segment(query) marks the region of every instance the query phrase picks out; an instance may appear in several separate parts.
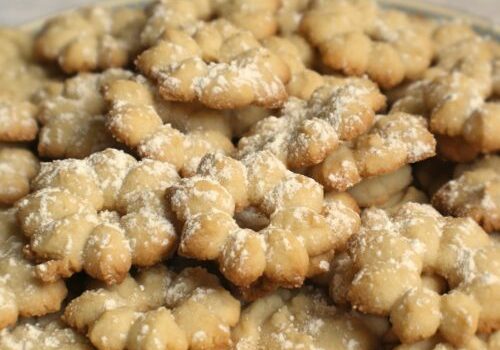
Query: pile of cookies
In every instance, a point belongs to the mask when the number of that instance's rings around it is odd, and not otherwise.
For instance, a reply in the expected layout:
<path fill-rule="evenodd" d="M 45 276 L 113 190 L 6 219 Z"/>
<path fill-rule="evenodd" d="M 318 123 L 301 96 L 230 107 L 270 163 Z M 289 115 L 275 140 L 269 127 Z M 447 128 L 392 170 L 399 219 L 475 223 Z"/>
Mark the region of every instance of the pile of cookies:
<path fill-rule="evenodd" d="M 98 349 L 103 350 L 251 350 L 500 349 L 500 162 L 500 43 L 477 33 L 468 24 L 455 20 L 435 20 L 384 7 L 371 0 L 158 0 L 145 6 L 85 8 L 53 17 L 35 32 L 0 28 L 0 350 Z"/>

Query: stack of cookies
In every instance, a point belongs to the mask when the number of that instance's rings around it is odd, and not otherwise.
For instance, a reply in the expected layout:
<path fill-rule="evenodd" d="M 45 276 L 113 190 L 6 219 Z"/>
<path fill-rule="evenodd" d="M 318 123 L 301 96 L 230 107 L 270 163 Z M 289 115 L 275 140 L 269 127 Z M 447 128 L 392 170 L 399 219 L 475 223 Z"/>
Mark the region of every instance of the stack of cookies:
<path fill-rule="evenodd" d="M 373 0 L 160 0 L 143 6 L 85 8 L 53 17 L 35 32 L 0 28 L 0 349 L 5 350 L 225 350 L 363 350 L 500 349 L 500 213 L 500 43 L 489 37 L 483 37 L 459 20 L 435 20 L 380 6 Z"/>

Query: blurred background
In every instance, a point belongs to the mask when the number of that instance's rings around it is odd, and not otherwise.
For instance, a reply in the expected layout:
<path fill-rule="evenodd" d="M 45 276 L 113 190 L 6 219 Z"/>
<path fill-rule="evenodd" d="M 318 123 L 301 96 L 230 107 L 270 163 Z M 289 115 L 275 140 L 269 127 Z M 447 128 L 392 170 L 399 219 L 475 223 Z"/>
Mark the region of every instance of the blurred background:
<path fill-rule="evenodd" d="M 98 0 L 0 0 L 0 25 L 16 25 L 25 23 L 50 14 L 56 13 L 63 10 L 101 2 Z M 500 25 L 500 0 L 424 0 L 427 2 L 464 10 L 475 15 L 483 17 L 491 21 L 496 25 Z M 421 0 L 411 0 L 414 1 L 423 1 Z"/>

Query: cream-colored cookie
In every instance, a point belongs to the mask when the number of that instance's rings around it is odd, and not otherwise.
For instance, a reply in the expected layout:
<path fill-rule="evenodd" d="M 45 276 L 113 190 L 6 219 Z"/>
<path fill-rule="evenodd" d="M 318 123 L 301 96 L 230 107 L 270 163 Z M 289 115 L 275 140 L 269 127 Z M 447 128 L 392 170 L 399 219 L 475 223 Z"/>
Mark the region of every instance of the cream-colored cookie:
<path fill-rule="evenodd" d="M 49 158 L 84 158 L 91 154 L 116 145 L 112 137 L 106 130 L 105 121 L 106 105 L 101 93 L 103 86 L 116 80 L 130 77 L 132 73 L 119 69 L 110 69 L 100 73 L 81 73 L 64 81 L 64 86 L 60 94 L 42 100 L 38 117 L 42 126 L 40 132 L 38 143 L 38 151 L 41 156 Z"/>
<path fill-rule="evenodd" d="M 423 160 L 435 154 L 436 142 L 432 134 L 428 131 L 426 120 L 422 117 L 401 112 L 395 112 L 385 115 L 378 115 L 375 123 L 370 130 L 350 142 L 343 143 L 336 149 L 328 153 L 323 162 L 313 167 L 310 171 L 311 175 L 328 189 L 343 191 L 355 185 L 363 179 L 391 173 L 408 164 Z"/>
<path fill-rule="evenodd" d="M 185 256 L 202 260 L 216 260 L 223 275 L 239 287 L 260 289 L 268 285 L 292 287 L 300 286 L 306 277 L 323 272 L 327 268 L 320 257 L 338 247 L 344 246 L 348 238 L 358 230 L 358 213 L 334 197 L 325 202 L 321 186 L 312 179 L 288 171 L 280 161 L 268 151 L 246 156 L 242 162 L 216 153 L 203 157 L 195 176 L 183 180 L 166 191 L 172 210 L 183 225 L 179 253 Z M 268 224 L 257 232 L 247 227 L 240 227 L 234 217 L 235 213 L 243 210 L 252 205 L 269 218 Z M 314 265 L 309 262 L 318 257 L 318 261 Z"/>
<path fill-rule="evenodd" d="M 0 144 L 0 204 L 5 205 L 10 205 L 30 192 L 30 182 L 36 175 L 39 169 L 39 160 L 33 153 L 24 147 L 5 144 Z"/>
<path fill-rule="evenodd" d="M 39 58 L 49 62 L 55 62 L 67 73 L 101 70 L 109 68 L 123 67 L 128 64 L 140 48 L 139 43 L 139 36 L 145 21 L 144 10 L 137 8 L 124 6 L 116 8 L 92 7 L 66 13 L 47 21 L 37 37 L 35 43 L 35 52 Z"/>
<path fill-rule="evenodd" d="M 379 342 L 375 335 L 359 320 L 348 313 L 339 310 L 329 304 L 324 296 L 318 291 L 306 287 L 297 291 L 280 290 L 272 294 L 255 301 L 247 306 L 242 312 L 241 318 L 233 333 L 233 338 L 235 342 L 235 350 L 261 350 L 302 349 L 306 350 L 321 349 L 329 350 L 354 349 L 365 350 L 378 348 Z"/>
<path fill-rule="evenodd" d="M 231 126 L 229 121 L 231 117 L 222 112 L 207 109 L 202 106 L 174 103 L 162 102 L 150 86 L 139 80 L 118 80 L 108 85 L 105 90 L 105 97 L 109 104 L 109 111 L 107 117 L 107 127 L 116 139 L 132 148 L 136 148 L 141 157 L 170 162 L 184 175 L 190 175 L 194 173 L 201 158 L 209 152 L 221 152 L 225 154 L 232 154 L 234 147 L 230 138 L 232 134 Z M 171 126 L 170 122 L 182 128 L 184 133 Z M 236 127 L 243 124 L 236 123 Z"/>
<path fill-rule="evenodd" d="M 59 310 L 67 292 L 66 286 L 62 280 L 57 280 L 50 283 L 44 283 L 36 278 L 34 265 L 24 257 L 23 252 L 24 240 L 16 221 L 15 209 L 0 210 L 0 329 L 16 324 L 19 317 L 42 316 Z M 10 335 L 9 330 L 0 334 L 0 348 L 9 349 L 7 340 Z"/>
<path fill-rule="evenodd" d="M 381 11 L 374 0 L 345 1 L 341 0 L 326 0 L 324 1 L 314 1 L 304 15 L 300 24 L 300 29 L 312 44 L 319 48 L 324 63 L 329 67 L 349 75 L 359 75 L 366 74 L 383 88 L 389 88 L 398 84 L 405 79 L 415 79 L 422 75 L 426 68 L 430 65 L 433 53 L 433 45 L 427 31 L 421 29 L 421 24 L 402 12 L 394 10 Z"/>
<path fill-rule="evenodd" d="M 440 211 L 444 214 L 462 217 L 469 217 L 473 219 L 477 222 L 488 232 L 500 229 L 500 156 L 492 155 L 477 160 L 470 164 L 458 165 L 455 170 L 454 179 L 446 183 L 436 192 L 432 198 L 432 204 Z"/>
<path fill-rule="evenodd" d="M 478 333 L 492 333 L 500 327 L 500 317 L 498 303 L 500 292 L 499 274 L 500 258 L 500 246 L 494 241 L 471 219 L 443 217 L 429 205 L 406 203 L 396 211 L 387 212 L 381 209 L 368 209 L 363 213 L 361 231 L 349 241 L 348 257 L 338 269 L 332 280 L 330 291 L 333 298 L 339 303 L 348 302 L 355 308 L 365 313 L 390 316 L 394 334 L 404 343 L 411 343 L 433 337 L 438 332 L 448 342 L 457 347 L 465 346 Z M 434 289 L 433 284 L 424 283 L 424 274 L 434 274 L 446 280 L 449 290 Z"/>
<path fill-rule="evenodd" d="M 20 323 L 9 329 L 4 329 L 0 331 L 0 348 L 4 350 L 92 350 L 93 348 L 85 338 L 66 326 L 57 318 L 56 314 Z"/>
<path fill-rule="evenodd" d="M 222 19 L 199 25 L 192 35 L 177 29 L 167 29 L 157 44 L 139 55 L 135 63 L 141 72 L 157 84 L 161 96 L 167 100 L 189 102 L 197 101 L 211 108 L 224 109 L 256 105 L 272 108 L 281 107 L 287 96 L 285 85 L 290 77 L 289 68 L 283 60 L 262 46 L 250 32 L 244 31 Z"/>
<path fill-rule="evenodd" d="M 136 349 L 153 350 L 157 349 L 174 350 L 219 350 L 231 348 L 231 327 L 235 326 L 240 316 L 240 303 L 227 291 L 221 287 L 217 277 L 209 273 L 203 268 L 187 268 L 176 274 L 162 266 L 158 266 L 141 271 L 136 278 L 129 276 L 120 284 L 87 291 L 72 301 L 65 310 L 64 319 L 70 326 L 86 334 L 93 345 L 99 350 L 118 349 Z"/>
<path fill-rule="evenodd" d="M 270 151 L 290 168 L 299 168 L 320 163 L 333 151 L 339 147 L 341 141 L 351 140 L 364 133 L 373 125 L 376 111 L 384 106 L 385 98 L 374 84 L 367 79 L 357 78 L 338 79 L 334 78 L 329 80 L 328 84 L 320 87 L 313 93 L 308 102 L 294 98 L 290 99 L 281 111 L 279 118 L 272 116 L 259 121 L 246 136 L 239 140 L 237 156 L 241 157 L 262 150 Z"/>
<path fill-rule="evenodd" d="M 83 270 L 93 277 L 111 284 L 122 281 L 132 265 L 150 266 L 168 257 L 176 245 L 177 235 L 166 211 L 163 196 L 164 190 L 180 179 L 172 164 L 151 160 L 136 161 L 132 156 L 114 149 L 106 149 L 81 160 L 71 159 L 42 163 L 41 171 L 33 181 L 34 192 L 17 203 L 19 221 L 24 233 L 31 240 L 27 250 L 40 262 L 36 268 L 36 275 L 45 281 L 51 281 L 61 276 L 66 277 Z"/>

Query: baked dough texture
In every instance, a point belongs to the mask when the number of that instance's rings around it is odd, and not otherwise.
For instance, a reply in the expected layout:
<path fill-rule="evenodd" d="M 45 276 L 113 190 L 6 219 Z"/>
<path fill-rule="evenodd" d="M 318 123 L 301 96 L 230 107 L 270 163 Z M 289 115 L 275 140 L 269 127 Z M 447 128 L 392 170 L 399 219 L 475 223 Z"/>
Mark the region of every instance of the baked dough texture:
<path fill-rule="evenodd" d="M 124 152 L 113 149 L 106 149 L 81 160 L 71 159 L 42 163 L 41 171 L 33 181 L 34 192 L 17 202 L 17 215 L 23 231 L 30 240 L 27 252 L 40 262 L 36 267 L 36 275 L 47 283 L 61 277 L 68 277 L 83 270 L 91 276 L 108 284 L 114 284 L 123 280 L 132 265 L 149 266 L 167 258 L 175 247 L 177 236 L 166 211 L 163 196 L 165 189 L 179 180 L 179 176 L 171 164 L 147 159 L 138 161 Z"/>
<path fill-rule="evenodd" d="M 16 221 L 15 208 L 0 210 L 0 329 L 10 326 L 14 326 L 17 322 L 19 317 L 25 317 L 42 316 L 59 310 L 67 293 L 65 283 L 60 279 L 49 283 L 45 283 L 36 278 L 34 273 L 35 267 L 31 262 L 24 257 L 23 252 L 24 240 Z M 0 344 L 1 346 L 5 335 L 0 332 Z"/>
<path fill-rule="evenodd" d="M 169 350 L 211 350 L 231 348 L 231 328 L 235 326 L 240 316 L 240 302 L 221 286 L 216 276 L 199 267 L 185 269 L 177 274 L 160 265 L 140 271 L 136 277 L 128 275 L 120 284 L 86 291 L 82 295 L 71 301 L 65 310 L 64 319 L 72 328 L 85 333 L 95 347 L 101 350 L 141 349 L 150 350 L 162 349 Z"/>
<path fill-rule="evenodd" d="M 172 210 L 182 225 L 179 254 L 201 260 L 216 260 L 223 275 L 237 286 L 244 288 L 254 285 L 269 284 L 275 286 L 296 287 L 302 285 L 306 277 L 321 272 L 321 268 L 314 268 L 315 257 L 322 257 L 332 249 L 344 247 L 347 239 L 357 231 L 359 220 L 357 212 L 340 200 L 333 197 L 324 198 L 322 187 L 310 178 L 288 171 L 280 161 L 269 152 L 264 151 L 246 157 L 240 161 L 218 154 L 210 154 L 204 157 L 195 176 L 183 179 L 166 191 Z M 269 223 L 258 232 L 249 228 L 240 227 L 234 218 L 234 214 L 250 206 L 255 207 L 269 218 Z M 316 262 L 321 266 L 322 259 Z"/>
<path fill-rule="evenodd" d="M 433 337 L 437 332 L 448 342 L 457 347 L 464 346 L 478 333 L 493 333 L 500 327 L 499 301 L 500 286 L 498 277 L 500 260 L 498 244 L 470 218 L 458 218 L 444 217 L 427 204 L 407 203 L 394 212 L 389 212 L 376 208 L 365 210 L 362 216 L 362 226 L 358 235 L 353 236 L 349 243 L 347 258 L 334 275 L 330 287 L 331 296 L 338 303 L 348 302 L 356 309 L 364 313 L 389 316 L 394 332 L 402 343 L 412 343 Z M 430 284 L 428 275 L 432 275 L 431 280 L 444 282 Z"/>

